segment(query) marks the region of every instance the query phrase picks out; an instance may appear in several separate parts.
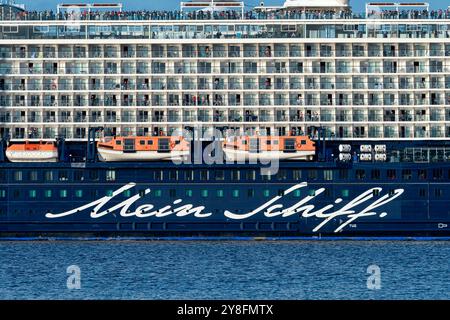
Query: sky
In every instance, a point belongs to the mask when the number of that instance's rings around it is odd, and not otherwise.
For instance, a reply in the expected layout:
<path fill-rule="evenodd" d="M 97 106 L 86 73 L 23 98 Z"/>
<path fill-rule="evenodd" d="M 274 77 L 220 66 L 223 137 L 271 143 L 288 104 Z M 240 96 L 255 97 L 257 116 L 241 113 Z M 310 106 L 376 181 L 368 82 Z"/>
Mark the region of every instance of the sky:
<path fill-rule="evenodd" d="M 124 10 L 137 10 L 141 9 L 160 10 L 171 10 L 178 9 L 180 1 L 178 0 L 93 0 L 89 1 L 83 0 L 14 0 L 18 3 L 26 5 L 27 10 L 39 10 L 56 9 L 57 3 L 117 3 L 121 2 L 124 6 Z M 432 9 L 446 9 L 450 4 L 448 0 L 428 0 Z M 362 1 L 364 0 L 349 0 L 354 12 L 363 12 L 365 9 L 365 3 L 372 0 Z M 284 4 L 284 0 L 263 0 L 266 6 L 280 5 Z M 244 0 L 246 5 L 251 7 L 259 5 L 260 0 Z M 390 2 L 387 0 L 383 0 L 379 2 Z M 404 3 L 409 1 L 403 0 Z M 397 0 L 398 2 L 402 2 L 401 0 Z"/>

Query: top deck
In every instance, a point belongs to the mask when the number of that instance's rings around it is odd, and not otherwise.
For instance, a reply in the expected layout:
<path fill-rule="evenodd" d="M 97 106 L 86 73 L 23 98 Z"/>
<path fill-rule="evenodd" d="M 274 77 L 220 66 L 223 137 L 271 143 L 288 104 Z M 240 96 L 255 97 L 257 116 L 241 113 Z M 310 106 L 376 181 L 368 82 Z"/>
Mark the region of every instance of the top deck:
<path fill-rule="evenodd" d="M 354 12 L 349 5 L 333 5 L 329 7 L 313 5 L 309 3 L 321 3 L 316 1 L 302 0 L 288 0 L 282 7 L 270 7 L 260 6 L 246 10 L 243 2 L 232 1 L 209 0 L 182 2 L 179 10 L 142 10 L 128 11 L 122 9 L 122 4 L 59 4 L 56 10 L 28 11 L 22 6 L 11 3 L 7 3 L 3 0 L 0 4 L 0 21 L 117 21 L 158 21 L 223 20 L 326 20 L 359 19 L 388 19 L 425 20 L 450 19 L 450 8 L 429 10 L 429 4 L 422 2 L 408 2 L 404 3 L 386 2 L 373 2 L 367 3 L 365 12 Z"/>

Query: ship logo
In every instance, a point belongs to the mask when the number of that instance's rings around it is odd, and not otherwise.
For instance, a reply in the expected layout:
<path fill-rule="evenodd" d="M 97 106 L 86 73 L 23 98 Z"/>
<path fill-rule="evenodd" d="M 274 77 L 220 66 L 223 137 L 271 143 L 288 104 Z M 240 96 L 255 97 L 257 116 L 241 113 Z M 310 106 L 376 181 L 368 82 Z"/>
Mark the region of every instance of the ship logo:
<path fill-rule="evenodd" d="M 337 198 L 331 203 L 319 208 L 310 202 L 324 192 L 325 188 L 317 189 L 313 195 L 307 195 L 294 204 L 286 207 L 282 202 L 283 198 L 297 190 L 308 187 L 307 182 L 302 182 L 287 189 L 280 195 L 274 197 L 253 210 L 243 213 L 237 213 L 230 210 L 224 210 L 223 214 L 226 218 L 234 220 L 242 220 L 259 215 L 263 215 L 267 218 L 280 217 L 284 218 L 297 215 L 303 218 L 315 218 L 321 220 L 312 232 L 319 232 L 325 225 L 339 218 L 341 222 L 334 232 L 340 232 L 347 226 L 360 218 L 379 215 L 380 219 L 388 215 L 384 210 L 379 213 L 375 210 L 391 202 L 403 194 L 404 189 L 395 189 L 383 195 L 381 187 L 371 188 L 345 203 L 342 198 Z M 46 217 L 52 219 L 65 217 L 83 212 L 91 208 L 90 217 L 96 219 L 120 211 L 121 217 L 128 217 L 147 218 L 151 217 L 162 218 L 169 216 L 183 217 L 191 215 L 199 219 L 211 217 L 212 213 L 207 211 L 205 206 L 196 206 L 188 203 L 184 203 L 182 199 L 178 199 L 167 205 L 158 208 L 151 204 L 141 204 L 133 211 L 129 208 L 152 191 L 149 188 L 119 203 L 108 207 L 108 203 L 114 198 L 125 191 L 135 187 L 137 183 L 128 183 L 113 192 L 111 196 L 107 196 L 71 210 L 59 213 L 46 213 Z"/>

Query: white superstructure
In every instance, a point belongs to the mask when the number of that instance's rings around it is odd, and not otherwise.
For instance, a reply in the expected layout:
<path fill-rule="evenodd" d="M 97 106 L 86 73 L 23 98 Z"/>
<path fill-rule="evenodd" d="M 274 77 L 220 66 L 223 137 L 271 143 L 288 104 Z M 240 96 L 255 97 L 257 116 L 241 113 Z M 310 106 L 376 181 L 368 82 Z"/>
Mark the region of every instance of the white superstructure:
<path fill-rule="evenodd" d="M 318 127 L 324 127 L 332 139 L 448 139 L 450 135 L 450 43 L 448 10 L 439 16 L 417 9 L 380 12 L 373 19 L 336 9 L 337 5 L 348 6 L 347 1 L 335 0 L 322 1 L 288 0 L 286 4 L 332 4 L 324 13 L 299 9 L 272 11 L 257 10 L 241 14 L 240 10 L 220 12 L 129 12 L 92 5 L 89 13 L 73 5 L 64 13 L 28 13 L 3 9 L 5 15 L 0 22 L 0 136 L 10 135 L 12 139 L 53 139 L 57 137 L 75 140 L 86 139 L 89 126 L 102 126 L 115 135 L 167 135 L 185 128 L 200 126 L 206 131 L 214 129 L 265 134 L 315 134 Z"/>

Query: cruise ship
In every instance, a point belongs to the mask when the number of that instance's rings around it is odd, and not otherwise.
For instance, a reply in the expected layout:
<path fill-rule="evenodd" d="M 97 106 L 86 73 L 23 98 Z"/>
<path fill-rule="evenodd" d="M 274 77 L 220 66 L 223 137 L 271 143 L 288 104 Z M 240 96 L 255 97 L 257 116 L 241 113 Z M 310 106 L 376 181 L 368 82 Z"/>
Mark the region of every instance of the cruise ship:
<path fill-rule="evenodd" d="M 323 238 L 450 237 L 450 9 L 437 10 L 422 2 L 367 2 L 364 12 L 354 12 L 348 0 L 287 0 L 280 6 L 250 6 L 239 0 L 197 0 L 181 2 L 178 10 L 126 10 L 121 3 L 62 3 L 53 10 L 29 11 L 24 5 L 4 0 L 0 1 L 0 237 L 290 237 Z"/>

